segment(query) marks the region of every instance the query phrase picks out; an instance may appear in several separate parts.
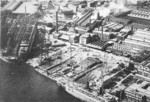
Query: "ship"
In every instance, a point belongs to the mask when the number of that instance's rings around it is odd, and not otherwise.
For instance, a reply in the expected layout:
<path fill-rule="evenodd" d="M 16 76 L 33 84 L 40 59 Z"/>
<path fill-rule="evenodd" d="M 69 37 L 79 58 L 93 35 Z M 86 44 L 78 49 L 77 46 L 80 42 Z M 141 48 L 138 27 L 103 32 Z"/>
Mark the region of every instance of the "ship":
<path fill-rule="evenodd" d="M 66 79 L 62 77 L 56 78 L 56 79 L 52 77 L 53 76 L 47 74 L 47 72 L 41 69 L 37 68 L 35 68 L 36 71 L 41 74 L 55 81 L 56 81 L 56 82 L 60 87 L 73 96 L 84 101 L 89 102 L 107 102 L 105 99 L 101 98 L 98 97 L 87 91 L 83 89 L 79 86 L 77 86 L 77 83 L 74 83 L 70 81 L 69 83 L 67 79 L 66 81 Z"/>
<path fill-rule="evenodd" d="M 87 90 L 83 88 L 83 86 L 75 82 L 74 82 L 70 79 L 65 76 L 56 77 L 48 72 L 48 71 L 43 70 L 39 68 L 35 68 L 36 71 L 41 74 L 49 78 L 57 83 L 60 88 L 61 88 L 71 95 L 83 101 L 88 102 L 118 102 L 113 100 L 119 100 L 115 98 L 117 97 L 113 97 L 113 96 L 109 94 L 105 94 L 104 96 L 99 95 L 95 95 L 95 94 L 90 92 Z"/>
<path fill-rule="evenodd" d="M 93 93 L 92 93 L 85 89 L 80 85 L 76 83 L 71 81 L 71 80 L 63 78 L 59 78 L 61 79 L 57 80 L 57 84 L 61 87 L 67 92 L 71 95 L 83 101 L 88 102 L 118 102 L 113 100 L 119 100 L 115 97 L 111 97 L 113 96 L 109 94 L 107 94 L 103 96 L 96 95 Z"/>
<path fill-rule="evenodd" d="M 50 73 L 46 70 L 42 70 L 42 67 L 41 69 L 39 65 L 38 68 L 34 69 L 38 72 L 51 79 L 55 81 L 60 87 L 61 88 L 71 95 L 83 101 L 88 102 L 118 102 L 116 101 L 112 101 L 114 100 L 118 100 L 114 98 L 117 98 L 109 94 L 107 94 L 101 95 L 94 92 L 90 92 L 88 88 L 85 88 L 84 87 L 84 86 L 80 84 L 73 81 L 74 80 L 70 78 L 66 75 L 57 73 L 57 71 L 53 72 L 55 73 Z M 66 70 L 66 71 L 71 68 L 65 68 L 63 71 L 62 69 L 62 73 Z M 88 87 L 88 83 L 89 84 L 88 82 L 87 87 Z"/>

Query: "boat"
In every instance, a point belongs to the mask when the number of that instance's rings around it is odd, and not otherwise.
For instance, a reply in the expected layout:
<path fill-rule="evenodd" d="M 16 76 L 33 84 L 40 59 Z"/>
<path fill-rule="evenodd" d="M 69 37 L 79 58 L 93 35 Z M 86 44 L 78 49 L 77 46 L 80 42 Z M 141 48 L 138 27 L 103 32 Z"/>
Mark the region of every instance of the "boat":
<path fill-rule="evenodd" d="M 83 101 L 88 102 L 115 102 L 111 100 L 113 100 L 113 99 L 115 98 L 110 95 L 99 96 L 92 93 L 85 89 L 80 85 L 76 83 L 71 81 L 72 80 L 66 79 L 64 78 L 66 77 L 60 77 L 58 81 L 57 79 L 57 84 L 67 92 L 73 96 Z"/>
<path fill-rule="evenodd" d="M 64 90 L 73 96 L 81 100 L 88 102 L 109 102 L 107 101 L 103 98 L 101 98 L 97 96 L 96 96 L 82 88 L 83 87 L 78 86 L 77 83 L 71 82 L 67 82 L 66 80 L 60 79 L 62 80 L 57 81 L 57 84 L 63 88 Z"/>
<path fill-rule="evenodd" d="M 64 76 L 57 77 L 57 78 L 52 75 L 50 75 L 46 72 L 48 71 L 45 71 L 39 68 L 35 68 L 36 71 L 45 76 L 55 81 L 56 81 L 56 82 L 60 87 L 61 88 L 63 89 L 71 95 L 81 100 L 88 102 L 113 102 L 112 99 L 115 99 L 110 95 L 106 95 L 102 97 L 103 96 L 99 96 L 92 93 L 85 89 L 80 85 L 78 83 L 74 82 L 70 79 Z"/>

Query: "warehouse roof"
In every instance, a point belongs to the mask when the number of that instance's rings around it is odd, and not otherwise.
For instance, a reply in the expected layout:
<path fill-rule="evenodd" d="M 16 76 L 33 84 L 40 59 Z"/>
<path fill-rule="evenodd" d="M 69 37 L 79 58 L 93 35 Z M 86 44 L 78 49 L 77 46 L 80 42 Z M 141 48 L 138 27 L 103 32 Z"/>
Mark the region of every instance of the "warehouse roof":
<path fill-rule="evenodd" d="M 32 14 L 36 12 L 38 8 L 38 6 L 33 4 L 33 2 L 26 2 L 22 3 L 14 12 L 13 10 L 13 13 L 22 14 L 26 14 L 24 13 L 31 14 Z M 25 11 L 25 9 L 26 9 L 26 10 Z"/>
<path fill-rule="evenodd" d="M 10 1 L 7 5 L 3 7 L 3 10 L 7 10 L 12 11 L 16 9 L 22 2 L 23 1 Z"/>
<path fill-rule="evenodd" d="M 5 10 L 15 2 L 13 1 L 11 1 L 5 5 L 2 9 L 3 10 Z"/>
<path fill-rule="evenodd" d="M 146 47 L 150 48 L 150 44 L 145 42 L 138 41 L 129 39 L 125 39 L 125 41 L 124 42 L 133 44 L 138 45 L 145 47 Z"/>
<path fill-rule="evenodd" d="M 69 36 L 64 34 L 58 38 L 60 38 L 61 39 L 69 41 L 67 40 L 69 40 Z"/>
<path fill-rule="evenodd" d="M 129 35 L 127 38 L 130 39 L 139 41 L 144 42 L 150 43 L 150 40 L 141 38 L 142 37 L 134 36 Z"/>

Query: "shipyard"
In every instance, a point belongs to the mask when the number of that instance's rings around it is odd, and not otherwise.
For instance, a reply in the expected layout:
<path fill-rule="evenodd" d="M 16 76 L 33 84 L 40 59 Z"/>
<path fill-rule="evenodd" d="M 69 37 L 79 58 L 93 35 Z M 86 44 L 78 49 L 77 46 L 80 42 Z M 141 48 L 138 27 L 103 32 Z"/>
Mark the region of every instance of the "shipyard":
<path fill-rule="evenodd" d="M 1 39 L 0 58 L 8 63 L 19 65 L 25 63 L 33 67 L 34 71 L 49 80 L 53 80 L 60 88 L 76 98 L 84 102 L 150 102 L 150 0 L 1 0 Z M 71 99 L 69 102 L 73 102 Z"/>

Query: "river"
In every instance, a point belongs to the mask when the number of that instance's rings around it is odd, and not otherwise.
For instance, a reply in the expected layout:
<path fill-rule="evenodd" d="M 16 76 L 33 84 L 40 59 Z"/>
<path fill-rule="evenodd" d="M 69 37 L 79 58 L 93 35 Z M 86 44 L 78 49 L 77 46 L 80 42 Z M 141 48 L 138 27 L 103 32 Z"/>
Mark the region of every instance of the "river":
<path fill-rule="evenodd" d="M 53 81 L 38 73 L 30 66 L 26 64 L 18 65 L 7 63 L 0 59 L 0 102 L 82 102 L 78 99 L 77 99 L 66 92 L 62 89 Z"/>

